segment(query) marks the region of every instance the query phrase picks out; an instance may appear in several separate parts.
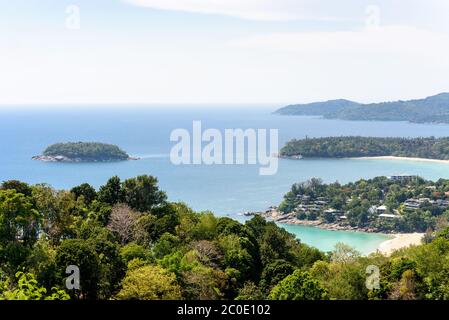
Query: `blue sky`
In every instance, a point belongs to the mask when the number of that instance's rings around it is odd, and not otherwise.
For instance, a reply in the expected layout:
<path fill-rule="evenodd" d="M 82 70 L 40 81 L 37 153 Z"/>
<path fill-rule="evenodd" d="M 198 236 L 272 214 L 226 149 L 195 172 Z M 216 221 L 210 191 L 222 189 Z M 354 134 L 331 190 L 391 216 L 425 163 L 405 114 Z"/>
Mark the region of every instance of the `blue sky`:
<path fill-rule="evenodd" d="M 267 103 L 282 104 L 341 98 L 348 98 L 363 102 L 416 98 L 449 90 L 449 2 L 445 0 L 211 0 L 20 0 L 10 1 L 0 0 L 0 104 L 153 103 Z"/>

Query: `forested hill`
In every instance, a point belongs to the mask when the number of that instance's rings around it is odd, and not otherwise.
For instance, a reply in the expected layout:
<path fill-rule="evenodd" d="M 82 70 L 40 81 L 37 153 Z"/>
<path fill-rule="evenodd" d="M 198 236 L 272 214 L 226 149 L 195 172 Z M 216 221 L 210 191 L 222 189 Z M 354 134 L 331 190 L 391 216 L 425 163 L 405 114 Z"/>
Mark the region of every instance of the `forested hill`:
<path fill-rule="evenodd" d="M 35 160 L 50 161 L 73 161 L 78 162 L 97 161 L 101 162 L 108 161 L 121 161 L 130 159 L 128 154 L 115 145 L 93 142 L 70 142 L 66 143 L 59 143 L 51 145 L 44 150 L 43 155 L 34 157 Z"/>
<path fill-rule="evenodd" d="M 406 121 L 418 123 L 434 122 L 439 123 L 449 123 L 449 93 L 443 93 L 422 99 L 379 103 L 364 104 L 342 99 L 323 102 L 319 102 L 304 104 L 289 105 L 274 112 L 282 115 L 303 115 L 322 116 L 329 119 L 358 120 L 397 121 Z"/>
<path fill-rule="evenodd" d="M 430 159 L 449 160 L 449 138 L 436 138 L 432 137 L 426 138 L 392 138 L 362 137 L 357 136 L 353 137 L 338 137 L 308 138 L 300 140 L 293 140 L 287 143 L 280 151 L 280 156 L 287 157 L 301 156 L 307 158 L 333 158 L 356 157 L 390 156 L 407 157 L 414 157 Z"/>
<path fill-rule="evenodd" d="M 256 216 L 243 224 L 228 217 L 219 217 L 207 212 L 195 212 L 184 204 L 169 202 L 164 191 L 160 190 L 155 177 L 145 175 L 121 181 L 119 177 L 113 177 L 97 190 L 88 184 L 83 184 L 68 190 L 55 190 L 47 184 L 31 185 L 15 180 L 6 181 L 0 184 L 0 300 L 153 300 L 303 300 L 432 299 L 436 300 L 449 299 L 448 263 L 449 259 L 449 228 L 446 223 L 448 214 L 426 202 L 422 208 L 403 213 L 404 218 L 393 220 L 408 225 L 432 225 L 425 237 L 425 244 L 397 251 L 390 258 L 379 253 L 364 257 L 345 244 L 338 244 L 332 252 L 324 253 L 301 242 L 275 223 Z M 305 194 L 313 201 L 315 197 L 333 195 L 329 205 L 338 209 L 338 204 L 348 211 L 348 223 L 364 224 L 371 204 L 385 200 L 385 204 L 394 210 L 403 197 L 416 196 L 422 193 L 431 200 L 444 195 L 435 193 L 448 190 L 448 180 L 434 183 L 417 180 L 413 191 L 381 178 L 372 181 L 356 183 L 349 191 L 335 184 L 326 186 L 316 182 L 295 187 L 286 195 L 286 204 L 298 205 L 291 198 Z M 379 289 L 369 289 L 365 284 L 368 265 L 378 266 L 382 277 Z M 80 286 L 77 290 L 66 285 L 68 266 L 77 266 L 80 271 Z M 433 223 L 437 214 L 439 218 L 438 223 Z M 344 202 L 353 194 L 352 201 Z M 433 191 L 426 186 L 436 186 Z"/>

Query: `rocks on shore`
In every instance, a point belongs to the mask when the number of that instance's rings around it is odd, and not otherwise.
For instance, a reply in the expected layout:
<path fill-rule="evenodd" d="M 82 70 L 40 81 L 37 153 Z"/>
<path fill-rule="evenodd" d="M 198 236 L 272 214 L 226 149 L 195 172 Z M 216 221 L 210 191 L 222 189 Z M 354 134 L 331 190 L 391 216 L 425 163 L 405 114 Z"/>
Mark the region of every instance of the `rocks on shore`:
<path fill-rule="evenodd" d="M 263 212 L 259 212 L 247 213 L 244 215 L 249 216 L 259 215 L 267 219 L 273 220 L 278 223 L 296 225 L 310 226 L 317 227 L 322 229 L 338 231 L 356 231 L 374 233 L 379 232 L 376 228 L 365 228 L 353 227 L 348 224 L 331 223 L 327 223 L 319 220 L 300 220 L 297 218 L 295 213 L 288 213 L 286 214 L 280 211 L 277 207 L 274 206 Z"/>
<path fill-rule="evenodd" d="M 79 158 L 70 158 L 61 155 L 53 156 L 37 155 L 39 156 L 33 156 L 32 159 L 33 160 L 41 161 L 46 162 L 72 162 L 70 163 L 79 162 L 107 162 L 105 161 L 86 160 Z M 133 157 L 129 156 L 127 160 L 133 160 L 131 161 L 139 160 L 141 159 L 137 157 Z"/>
<path fill-rule="evenodd" d="M 71 159 L 67 157 L 63 156 L 53 156 L 37 155 L 39 156 L 34 156 L 33 155 L 32 160 L 35 160 L 47 162 L 77 162 L 76 159 Z"/>

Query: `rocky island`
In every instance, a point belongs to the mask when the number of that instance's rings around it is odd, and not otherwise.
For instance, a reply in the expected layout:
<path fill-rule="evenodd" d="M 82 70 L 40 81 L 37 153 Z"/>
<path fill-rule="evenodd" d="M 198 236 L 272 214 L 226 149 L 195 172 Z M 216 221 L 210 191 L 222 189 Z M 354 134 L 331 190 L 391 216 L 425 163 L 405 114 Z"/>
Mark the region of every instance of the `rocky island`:
<path fill-rule="evenodd" d="M 69 142 L 65 143 L 57 143 L 50 146 L 44 150 L 42 155 L 31 157 L 35 160 L 50 162 L 110 162 L 115 161 L 138 160 L 138 158 L 131 157 L 124 151 L 115 145 L 95 142 Z"/>

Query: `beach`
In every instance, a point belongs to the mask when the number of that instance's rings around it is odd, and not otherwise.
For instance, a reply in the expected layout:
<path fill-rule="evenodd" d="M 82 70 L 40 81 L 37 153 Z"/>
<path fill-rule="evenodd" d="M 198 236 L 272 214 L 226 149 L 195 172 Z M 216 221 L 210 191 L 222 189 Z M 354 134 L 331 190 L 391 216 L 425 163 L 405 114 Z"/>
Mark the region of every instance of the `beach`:
<path fill-rule="evenodd" d="M 396 160 L 407 161 L 424 162 L 441 163 L 445 164 L 449 164 L 449 160 L 429 159 L 425 158 L 407 157 L 386 156 L 380 156 L 376 157 L 360 157 L 352 158 L 350 159 L 363 160 Z"/>
<path fill-rule="evenodd" d="M 383 242 L 379 245 L 378 250 L 382 253 L 388 256 L 394 251 L 399 249 L 408 247 L 412 245 L 417 245 L 421 244 L 421 241 L 425 233 L 410 233 L 408 234 L 392 234 L 393 238 L 389 240 Z"/>

